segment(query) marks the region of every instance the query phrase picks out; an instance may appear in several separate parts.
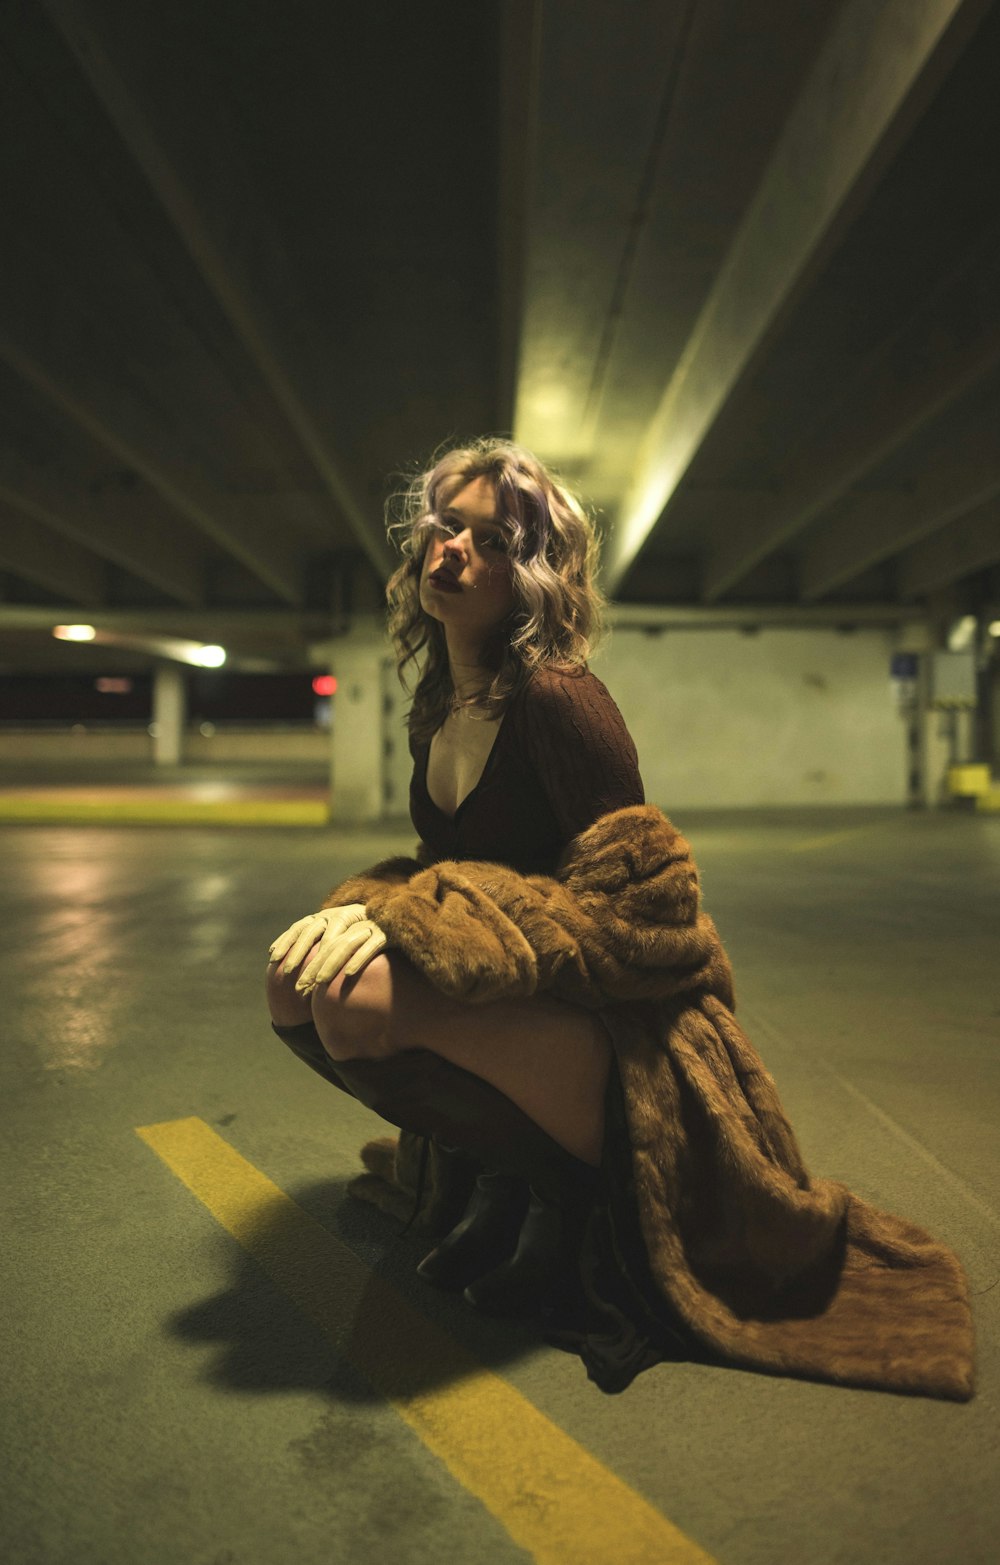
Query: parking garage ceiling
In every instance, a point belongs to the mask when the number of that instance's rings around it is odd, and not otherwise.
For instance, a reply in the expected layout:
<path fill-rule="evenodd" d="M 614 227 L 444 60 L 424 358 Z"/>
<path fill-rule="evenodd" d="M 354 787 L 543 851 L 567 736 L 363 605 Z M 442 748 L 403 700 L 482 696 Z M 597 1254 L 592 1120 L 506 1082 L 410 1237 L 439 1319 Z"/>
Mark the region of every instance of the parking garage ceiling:
<path fill-rule="evenodd" d="M 1000 91 L 1000 8 L 975 0 L 514 0 L 507 3 L 293 0 L 9 0 L 0 10 L 0 200 L 4 217 L 0 340 L 0 665 L 39 669 L 98 654 L 51 641 L 56 620 L 88 620 L 107 632 L 101 666 L 134 663 L 156 636 L 225 641 L 235 658 L 290 669 L 353 615 L 375 612 L 396 556 L 385 535 L 385 503 L 441 446 L 484 433 L 511 434 L 564 474 L 598 518 L 604 538 L 603 587 L 615 601 L 687 616 L 763 615 L 848 624 L 974 611 L 1000 604 Z"/>

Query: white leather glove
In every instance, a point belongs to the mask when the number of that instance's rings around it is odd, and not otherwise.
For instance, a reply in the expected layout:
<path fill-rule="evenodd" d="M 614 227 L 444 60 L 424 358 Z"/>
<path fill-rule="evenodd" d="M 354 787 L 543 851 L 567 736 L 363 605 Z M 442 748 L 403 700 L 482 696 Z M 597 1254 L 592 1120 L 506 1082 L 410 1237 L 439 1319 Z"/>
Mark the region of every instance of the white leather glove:
<path fill-rule="evenodd" d="M 367 918 L 364 904 L 350 904 L 345 906 L 325 908 L 296 921 L 271 944 L 268 960 L 274 965 L 283 962 L 286 973 L 298 968 L 313 946 L 318 946 L 314 956 L 295 983 L 296 993 L 307 994 L 321 983 L 331 981 L 343 967 L 348 975 L 354 975 L 387 944 L 387 937 L 377 924 Z"/>

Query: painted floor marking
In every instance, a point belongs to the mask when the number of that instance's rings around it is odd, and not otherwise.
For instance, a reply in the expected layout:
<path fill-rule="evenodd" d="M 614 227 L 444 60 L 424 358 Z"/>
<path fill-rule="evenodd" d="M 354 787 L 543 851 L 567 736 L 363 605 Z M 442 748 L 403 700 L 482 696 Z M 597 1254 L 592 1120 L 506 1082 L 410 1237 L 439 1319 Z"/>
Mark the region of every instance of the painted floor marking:
<path fill-rule="evenodd" d="M 240 799 L 225 801 L 198 801 L 146 798 L 116 798 L 112 795 L 91 799 L 47 798 L 43 796 L 0 795 L 0 821 L 7 823 L 22 822 L 53 824 L 214 825 L 252 826 L 267 825 L 292 826 L 323 826 L 329 824 L 329 805 L 324 801 L 289 799 Z"/>
<path fill-rule="evenodd" d="M 714 1565 L 714 1561 L 636 1491 L 612 1473 L 518 1392 L 432 1323 L 198 1117 L 138 1127 L 137 1134 L 396 1411 L 457 1480 L 503 1524 L 514 1541 L 542 1565 Z"/>

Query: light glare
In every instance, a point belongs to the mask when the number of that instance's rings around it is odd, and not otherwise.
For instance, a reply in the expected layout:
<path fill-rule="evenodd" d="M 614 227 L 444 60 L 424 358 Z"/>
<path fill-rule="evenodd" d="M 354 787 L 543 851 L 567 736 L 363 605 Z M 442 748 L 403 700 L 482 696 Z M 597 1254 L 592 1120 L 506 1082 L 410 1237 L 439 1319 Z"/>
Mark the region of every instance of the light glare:
<path fill-rule="evenodd" d="M 967 650 L 972 644 L 976 629 L 977 622 L 975 616 L 968 615 L 960 618 L 953 622 L 948 634 L 948 646 L 950 651 L 959 652 Z"/>
<path fill-rule="evenodd" d="M 192 654 L 192 661 L 199 666 L 210 668 L 220 667 L 225 663 L 227 654 L 222 646 L 211 644 L 203 646 Z"/>
<path fill-rule="evenodd" d="M 80 642 L 93 641 L 97 633 L 93 626 L 80 624 L 81 625 L 58 625 L 54 627 L 52 633 L 55 638 L 69 641 Z"/>

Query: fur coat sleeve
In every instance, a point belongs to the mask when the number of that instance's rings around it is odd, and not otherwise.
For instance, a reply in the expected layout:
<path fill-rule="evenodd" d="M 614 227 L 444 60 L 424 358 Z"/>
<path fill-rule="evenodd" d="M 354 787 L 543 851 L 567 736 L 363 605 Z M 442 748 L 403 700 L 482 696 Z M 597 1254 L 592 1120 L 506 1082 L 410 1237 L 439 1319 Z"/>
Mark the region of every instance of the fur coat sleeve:
<path fill-rule="evenodd" d="M 698 875 L 686 840 L 655 805 L 612 810 L 570 841 L 553 876 L 523 875 L 497 863 L 390 858 L 335 888 L 325 906 L 361 901 L 395 947 L 439 990 L 471 1005 L 544 992 L 600 1012 L 615 1050 L 629 1139 L 628 1175 L 653 1283 L 669 1307 L 708 1349 L 754 1368 L 961 1399 L 972 1393 L 973 1337 L 966 1278 L 954 1253 L 912 1222 L 877 1210 L 836 1181 L 810 1178 L 772 1079 L 735 1019 L 731 969 L 714 924 L 700 906 Z"/>
<path fill-rule="evenodd" d="M 597 1010 L 613 1002 L 664 998 L 705 989 L 733 1007 L 732 972 L 711 918 L 699 908 L 699 879 L 686 841 L 656 806 L 644 805 L 613 811 L 571 840 L 553 876 L 525 875 L 490 861 L 442 861 L 422 868 L 418 859 L 391 858 L 334 889 L 324 906 L 361 901 L 389 939 L 441 992 L 471 1003 L 526 996 L 541 991 Z"/>

